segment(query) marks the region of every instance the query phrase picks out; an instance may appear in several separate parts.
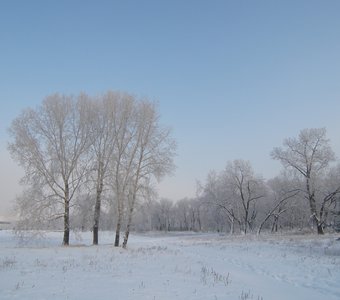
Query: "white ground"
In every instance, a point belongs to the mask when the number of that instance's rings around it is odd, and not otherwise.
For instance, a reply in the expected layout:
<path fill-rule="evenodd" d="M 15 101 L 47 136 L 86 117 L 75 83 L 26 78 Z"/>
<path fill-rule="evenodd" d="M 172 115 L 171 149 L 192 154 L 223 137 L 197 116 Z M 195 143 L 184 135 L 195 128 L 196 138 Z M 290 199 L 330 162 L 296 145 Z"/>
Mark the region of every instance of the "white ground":
<path fill-rule="evenodd" d="M 139 299 L 152 300 L 195 299 L 210 300 L 223 299 L 304 300 L 340 299 L 340 243 L 335 235 L 321 237 L 315 236 L 242 236 L 234 237 L 211 234 L 140 234 L 131 236 L 128 250 L 112 247 L 113 233 L 102 233 L 100 246 L 91 246 L 91 233 L 72 235 L 71 247 L 60 247 L 62 233 L 47 233 L 44 239 L 22 245 L 10 231 L 0 231 L 0 299 Z"/>

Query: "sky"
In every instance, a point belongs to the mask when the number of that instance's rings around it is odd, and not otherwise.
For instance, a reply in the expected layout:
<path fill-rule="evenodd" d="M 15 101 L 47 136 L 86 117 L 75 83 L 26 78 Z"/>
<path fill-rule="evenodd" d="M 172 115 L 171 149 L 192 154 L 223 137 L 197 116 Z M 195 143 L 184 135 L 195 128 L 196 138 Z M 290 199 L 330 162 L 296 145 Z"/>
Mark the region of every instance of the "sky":
<path fill-rule="evenodd" d="M 249 160 L 257 173 L 268 179 L 278 174 L 281 168 L 280 164 L 269 157 L 273 147 L 280 146 L 285 138 L 297 136 L 301 129 L 326 127 L 333 149 L 339 158 L 340 151 L 340 1 L 302 1 L 240 1 L 200 0 L 86 1 L 35 1 L 1 0 L 0 5 L 0 163 L 0 217 L 9 214 L 14 199 L 22 190 L 18 183 L 23 172 L 11 159 L 7 151 L 9 138 L 7 130 L 13 120 L 26 107 L 37 107 L 46 96 L 54 93 L 77 94 L 82 91 L 92 95 L 101 94 L 109 90 L 121 90 L 158 102 L 162 124 L 171 127 L 178 147 L 175 161 L 177 168 L 173 175 L 164 178 L 158 187 L 159 196 L 175 200 L 196 195 L 196 180 L 204 181 L 209 170 L 222 170 L 228 162 L 237 159 Z"/>

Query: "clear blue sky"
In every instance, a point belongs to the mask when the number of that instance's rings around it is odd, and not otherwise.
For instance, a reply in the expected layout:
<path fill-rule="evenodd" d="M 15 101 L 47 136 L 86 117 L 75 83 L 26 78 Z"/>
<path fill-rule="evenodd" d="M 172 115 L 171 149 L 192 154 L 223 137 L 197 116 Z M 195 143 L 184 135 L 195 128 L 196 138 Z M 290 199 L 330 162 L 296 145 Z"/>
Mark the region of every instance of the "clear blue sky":
<path fill-rule="evenodd" d="M 274 146 L 279 146 L 285 137 L 296 136 L 302 128 L 326 127 L 334 149 L 339 157 L 340 148 L 340 1 L 217 1 L 176 1 L 113 1 L 29 1 L 1 0 L 0 5 L 0 97 L 1 101 L 0 124 L 0 178 L 2 194 L 0 206 L 0 216 L 8 207 L 7 203 L 21 190 L 16 186 L 20 173 L 5 150 L 8 137 L 6 131 L 11 121 L 25 107 L 38 105 L 46 95 L 56 92 L 78 94 L 81 90 L 93 95 L 110 90 L 123 90 L 159 101 L 162 123 L 171 126 L 178 145 L 177 170 L 174 176 L 164 180 L 160 187 L 160 196 L 176 199 L 195 195 L 195 179 L 203 180 L 210 169 L 221 170 L 229 160 L 240 158 L 250 160 L 257 172 L 268 178 L 278 173 L 281 165 L 270 159 L 269 153 Z"/>

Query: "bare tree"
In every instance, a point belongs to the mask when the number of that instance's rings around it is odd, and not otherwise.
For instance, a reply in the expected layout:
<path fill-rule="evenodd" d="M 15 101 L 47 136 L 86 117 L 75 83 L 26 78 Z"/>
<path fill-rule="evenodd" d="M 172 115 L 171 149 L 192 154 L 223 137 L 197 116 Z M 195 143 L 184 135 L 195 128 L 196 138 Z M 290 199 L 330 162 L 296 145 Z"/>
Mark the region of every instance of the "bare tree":
<path fill-rule="evenodd" d="M 205 185 L 200 188 L 202 194 L 201 197 L 207 206 L 211 204 L 217 207 L 218 210 L 223 212 L 223 214 L 227 217 L 227 221 L 229 224 L 230 229 L 230 233 L 233 234 L 235 229 L 235 221 L 241 228 L 241 221 L 239 217 L 236 213 L 236 207 L 234 199 L 232 193 L 228 188 L 224 171 L 219 174 L 214 171 L 212 171 L 208 174 Z"/>
<path fill-rule="evenodd" d="M 116 146 L 113 154 L 114 156 L 111 167 L 113 174 L 112 186 L 114 191 L 117 208 L 116 232 L 114 245 L 118 248 L 120 241 L 120 233 L 124 216 L 125 206 L 129 192 L 128 188 L 131 181 L 132 169 L 137 149 L 136 137 L 138 128 L 136 120 L 136 100 L 132 95 L 126 94 L 120 94 L 118 101 L 116 103 L 116 107 L 114 117 L 115 123 L 114 128 L 115 132 Z"/>
<path fill-rule="evenodd" d="M 151 187 L 150 183 L 153 178 L 160 180 L 163 176 L 172 171 L 174 166 L 173 159 L 175 152 L 175 145 L 174 141 L 171 137 L 169 129 L 160 127 L 159 118 L 155 105 L 148 101 L 143 101 L 137 104 L 137 133 L 135 137 L 136 141 L 129 155 L 131 155 L 132 167 L 130 170 L 131 178 L 130 176 L 127 218 L 127 225 L 124 238 L 123 248 L 126 248 L 131 226 L 133 213 L 138 195 L 142 195 L 149 192 Z"/>
<path fill-rule="evenodd" d="M 14 120 L 9 130 L 13 140 L 8 147 L 12 156 L 25 170 L 24 182 L 28 184 L 41 187 L 41 199 L 31 199 L 39 201 L 41 206 L 48 205 L 50 198 L 62 205 L 63 211 L 53 212 L 53 217 L 63 217 L 64 223 L 64 230 L 63 245 L 69 245 L 70 221 L 70 211 L 71 201 L 84 179 L 87 169 L 88 160 L 87 151 L 91 143 L 88 122 L 88 100 L 86 95 L 80 94 L 77 98 L 57 94 L 46 97 L 41 106 L 36 109 L 27 109 Z"/>
<path fill-rule="evenodd" d="M 336 209 L 337 201 L 339 197 L 340 193 L 340 163 L 335 166 L 328 169 L 321 181 L 317 190 L 317 199 L 320 199 L 320 217 L 323 226 L 330 225 L 326 223 L 331 213 L 332 215 Z"/>
<path fill-rule="evenodd" d="M 239 225 L 240 230 L 246 234 L 249 230 L 254 228 L 257 215 L 257 204 L 258 200 L 264 197 L 266 193 L 266 189 L 262 177 L 255 175 L 253 169 L 248 161 L 240 160 L 235 160 L 228 163 L 224 171 L 218 174 L 213 171 L 209 173 L 206 184 L 202 187 L 201 187 L 203 199 L 209 203 L 213 204 L 218 207 L 219 210 L 224 212 L 227 217 L 228 222 L 230 226 L 230 233 L 234 233 L 235 227 L 235 223 Z"/>
<path fill-rule="evenodd" d="M 326 137 L 326 128 L 317 128 L 315 129 L 306 129 L 302 130 L 297 138 L 289 138 L 284 140 L 283 147 L 278 147 L 274 148 L 271 154 L 272 158 L 280 161 L 283 165 L 286 168 L 295 170 L 304 180 L 305 184 L 304 191 L 305 197 L 308 201 L 312 218 L 316 225 L 318 234 L 323 234 L 325 217 L 324 210 L 324 203 L 329 202 L 327 197 L 323 199 L 318 198 L 318 190 L 321 177 L 322 178 L 325 171 L 329 166 L 331 162 L 335 160 L 334 154 L 330 146 L 329 141 Z"/>
<path fill-rule="evenodd" d="M 228 188 L 231 192 L 233 197 L 237 200 L 236 204 L 237 204 L 239 214 L 239 218 L 242 222 L 242 231 L 246 234 L 249 229 L 253 229 L 253 224 L 256 218 L 257 213 L 256 206 L 258 200 L 264 197 L 266 192 L 263 180 L 260 176 L 255 175 L 253 170 L 250 164 L 250 162 L 242 160 L 235 160 L 232 162 L 228 163 L 225 172 L 225 178 Z"/>
<path fill-rule="evenodd" d="M 95 183 L 96 197 L 94 209 L 93 224 L 93 244 L 98 245 L 99 225 L 101 209 L 102 195 L 104 190 L 105 180 L 110 174 L 110 164 L 114 158 L 113 156 L 116 145 L 116 118 L 117 102 L 119 98 L 119 93 L 109 92 L 98 99 L 92 101 L 92 109 L 91 132 L 93 136 L 93 142 L 91 146 L 93 157 Z"/>
<path fill-rule="evenodd" d="M 292 205 L 288 205 L 289 201 L 296 197 L 300 191 L 299 187 L 297 186 L 283 174 L 280 176 L 278 176 L 268 181 L 267 185 L 269 190 L 267 197 L 270 203 L 266 211 L 263 219 L 260 223 L 258 229 L 257 234 L 260 234 L 262 230 L 265 223 L 271 218 L 273 218 L 272 228 L 272 232 L 277 231 L 279 219 L 281 215 L 285 213 L 292 208 Z"/>

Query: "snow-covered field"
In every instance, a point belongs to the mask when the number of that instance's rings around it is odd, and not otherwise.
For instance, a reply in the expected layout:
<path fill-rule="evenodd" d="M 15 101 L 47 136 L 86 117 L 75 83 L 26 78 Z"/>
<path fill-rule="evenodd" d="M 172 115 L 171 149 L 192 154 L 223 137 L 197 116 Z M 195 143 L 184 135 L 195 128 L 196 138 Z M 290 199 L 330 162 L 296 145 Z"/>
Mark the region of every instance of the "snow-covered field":
<path fill-rule="evenodd" d="M 58 232 L 47 233 L 45 238 L 24 245 L 9 231 L 0 231 L 0 299 L 146 299 L 150 300 L 197 299 L 208 300 L 237 299 L 290 300 L 294 299 L 325 300 L 340 299 L 340 243 L 335 235 L 320 236 L 238 236 L 234 237 L 211 234 L 178 233 L 170 234 L 135 234 L 130 237 L 128 250 L 112 247 L 113 233 L 101 233 L 101 246 L 91 246 L 91 233 L 72 235 L 71 246 L 61 247 L 62 233 Z"/>

